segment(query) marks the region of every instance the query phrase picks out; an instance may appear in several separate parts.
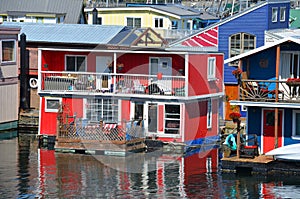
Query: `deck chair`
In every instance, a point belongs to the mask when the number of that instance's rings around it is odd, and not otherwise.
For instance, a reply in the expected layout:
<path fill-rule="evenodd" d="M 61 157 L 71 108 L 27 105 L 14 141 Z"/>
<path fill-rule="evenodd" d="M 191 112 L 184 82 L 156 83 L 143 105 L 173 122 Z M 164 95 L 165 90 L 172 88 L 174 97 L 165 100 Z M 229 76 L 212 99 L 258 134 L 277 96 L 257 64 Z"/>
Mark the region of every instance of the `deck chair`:
<path fill-rule="evenodd" d="M 145 88 L 140 82 L 138 79 L 134 79 L 136 80 L 133 80 L 133 89 L 132 87 L 133 93 L 141 93 L 141 94 L 145 93 Z"/>

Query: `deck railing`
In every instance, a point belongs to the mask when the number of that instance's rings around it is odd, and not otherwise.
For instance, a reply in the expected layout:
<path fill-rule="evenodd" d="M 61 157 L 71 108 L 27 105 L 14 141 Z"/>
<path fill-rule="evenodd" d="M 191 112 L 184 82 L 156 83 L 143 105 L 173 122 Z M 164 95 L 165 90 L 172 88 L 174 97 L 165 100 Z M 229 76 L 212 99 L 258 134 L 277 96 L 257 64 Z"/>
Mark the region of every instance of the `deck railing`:
<path fill-rule="evenodd" d="M 63 91 L 72 93 L 73 92 L 87 92 L 119 94 L 134 94 L 151 95 L 155 94 L 173 96 L 186 96 L 185 87 L 185 76 L 167 76 L 136 74 L 123 74 L 101 73 L 73 72 L 53 72 L 45 71 L 41 73 L 41 91 Z"/>
<path fill-rule="evenodd" d="M 282 102 L 299 103 L 300 99 L 300 82 L 289 82 L 285 80 L 241 80 L 240 87 L 240 100 L 243 101 L 255 101 L 272 102 L 276 102 L 276 85 L 277 83 L 278 93 L 278 102 Z"/>
<path fill-rule="evenodd" d="M 112 128 L 108 128 L 104 126 L 98 125 L 100 124 L 79 125 L 65 124 L 60 127 L 59 131 L 58 138 L 61 138 L 73 140 L 75 139 L 82 140 L 89 140 L 105 142 L 114 142 L 116 141 L 121 143 L 125 143 L 128 141 L 130 141 L 138 139 L 144 139 L 145 137 L 145 131 L 143 127 L 139 125 L 134 125 L 134 123 L 131 124 L 133 125 L 130 125 L 124 128 L 122 125 L 116 125 Z"/>

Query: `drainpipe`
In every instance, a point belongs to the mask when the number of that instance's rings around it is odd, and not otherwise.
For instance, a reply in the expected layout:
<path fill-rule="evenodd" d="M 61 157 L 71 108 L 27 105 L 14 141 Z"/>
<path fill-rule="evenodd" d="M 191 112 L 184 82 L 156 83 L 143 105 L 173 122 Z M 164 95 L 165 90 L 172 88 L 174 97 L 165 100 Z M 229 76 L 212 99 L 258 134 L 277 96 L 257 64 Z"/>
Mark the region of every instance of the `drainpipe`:
<path fill-rule="evenodd" d="M 275 103 L 279 102 L 278 101 L 278 97 L 279 81 L 278 83 L 279 77 L 279 73 L 280 57 L 280 46 L 278 45 L 276 49 L 276 81 L 275 98 Z M 274 132 L 274 137 L 275 141 L 274 148 L 278 148 L 278 109 L 276 106 L 275 111 L 275 116 L 274 120 L 275 124 L 273 125 L 275 125 Z"/>
<path fill-rule="evenodd" d="M 30 96 L 29 77 L 29 62 L 28 64 L 29 58 L 29 54 L 27 50 L 26 49 L 26 36 L 23 32 L 20 36 L 20 109 L 25 110 L 29 109 L 30 107 Z"/>

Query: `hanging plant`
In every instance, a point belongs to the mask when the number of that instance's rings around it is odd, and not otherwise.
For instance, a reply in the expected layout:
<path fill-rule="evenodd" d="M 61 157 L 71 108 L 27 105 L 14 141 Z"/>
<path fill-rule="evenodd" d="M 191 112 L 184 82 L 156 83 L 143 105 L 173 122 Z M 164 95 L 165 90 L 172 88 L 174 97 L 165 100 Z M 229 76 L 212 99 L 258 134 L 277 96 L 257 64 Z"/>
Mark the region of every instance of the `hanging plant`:
<path fill-rule="evenodd" d="M 241 114 L 237 112 L 233 112 L 229 114 L 229 116 L 233 121 L 234 123 L 238 122 L 241 116 Z"/>

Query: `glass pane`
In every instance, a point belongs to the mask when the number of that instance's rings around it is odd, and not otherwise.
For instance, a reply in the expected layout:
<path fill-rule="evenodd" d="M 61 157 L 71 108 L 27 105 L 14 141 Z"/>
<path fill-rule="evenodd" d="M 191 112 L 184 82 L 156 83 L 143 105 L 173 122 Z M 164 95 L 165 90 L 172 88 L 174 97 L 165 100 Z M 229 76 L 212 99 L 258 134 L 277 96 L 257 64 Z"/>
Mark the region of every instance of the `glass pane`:
<path fill-rule="evenodd" d="M 300 135 L 300 113 L 296 113 L 296 122 L 295 120 L 296 124 L 296 127 L 295 132 L 296 130 L 296 135 Z"/>
<path fill-rule="evenodd" d="M 150 75 L 156 75 L 158 72 L 158 59 L 156 58 L 151 58 L 150 61 Z"/>
<path fill-rule="evenodd" d="M 85 57 L 78 57 L 80 56 L 76 57 L 77 59 L 77 71 L 85 71 Z"/>
<path fill-rule="evenodd" d="M 133 18 L 127 18 L 127 26 L 132 27 L 133 27 Z"/>
<path fill-rule="evenodd" d="M 149 132 L 152 132 L 157 133 L 157 104 L 149 104 L 148 109 L 148 128 Z"/>
<path fill-rule="evenodd" d="M 14 50 L 15 42 L 13 41 L 2 41 L 2 61 L 15 61 Z"/>
<path fill-rule="evenodd" d="M 135 18 L 134 27 L 139 28 L 141 28 L 141 18 Z"/>
<path fill-rule="evenodd" d="M 66 70 L 69 71 L 75 71 L 75 57 L 67 56 L 66 59 Z"/>

